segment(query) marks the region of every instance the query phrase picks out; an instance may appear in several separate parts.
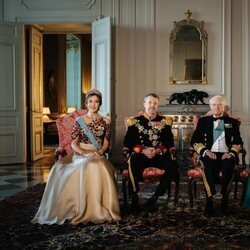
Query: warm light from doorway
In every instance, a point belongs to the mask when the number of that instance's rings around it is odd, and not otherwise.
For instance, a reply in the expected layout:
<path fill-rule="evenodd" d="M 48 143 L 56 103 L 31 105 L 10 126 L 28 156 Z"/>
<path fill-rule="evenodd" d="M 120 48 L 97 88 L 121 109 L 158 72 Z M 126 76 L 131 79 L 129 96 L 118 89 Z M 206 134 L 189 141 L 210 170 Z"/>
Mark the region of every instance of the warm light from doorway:
<path fill-rule="evenodd" d="M 67 112 L 68 114 L 73 112 L 77 110 L 76 109 L 75 107 L 68 107 Z"/>
<path fill-rule="evenodd" d="M 51 118 L 48 117 L 48 114 L 52 113 L 50 112 L 50 108 L 48 107 L 43 107 L 43 119 L 47 120 Z"/>

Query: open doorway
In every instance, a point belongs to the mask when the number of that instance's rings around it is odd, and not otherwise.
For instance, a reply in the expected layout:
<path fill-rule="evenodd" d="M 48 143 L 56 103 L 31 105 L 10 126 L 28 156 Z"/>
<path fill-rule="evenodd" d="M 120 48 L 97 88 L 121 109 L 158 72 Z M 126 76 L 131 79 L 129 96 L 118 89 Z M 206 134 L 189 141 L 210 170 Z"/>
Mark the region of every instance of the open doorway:
<path fill-rule="evenodd" d="M 49 119 L 43 119 L 44 131 L 44 144 L 48 147 L 54 146 L 56 147 L 58 143 L 58 136 L 56 124 L 56 119 L 65 115 L 77 109 L 83 108 L 82 104 L 84 97 L 82 93 L 86 93 L 85 89 L 89 89 L 91 86 L 91 36 L 88 34 L 76 34 L 69 33 L 65 34 L 44 34 L 43 39 L 44 51 L 43 49 L 44 71 L 44 81 L 43 88 L 44 92 L 43 105 L 44 115 L 47 115 Z"/>
<path fill-rule="evenodd" d="M 64 24 L 56 24 L 37 25 L 36 26 L 42 34 L 43 44 L 42 59 L 43 57 L 43 98 L 43 149 L 48 148 L 56 148 L 58 145 L 58 136 L 56 124 L 56 118 L 67 115 L 67 112 L 73 109 L 82 108 L 82 104 L 84 97 L 84 93 L 91 88 L 91 25 L 81 24 L 82 25 Z M 26 74 L 27 78 L 27 112 L 27 124 L 31 124 L 29 112 L 32 112 L 29 90 L 31 82 L 29 78 L 30 65 L 29 56 L 29 25 L 26 28 L 26 60 L 27 70 Z M 30 137 L 31 137 L 29 125 L 27 131 L 27 139 L 28 145 L 27 152 L 30 152 Z M 28 159 L 31 160 L 31 157 L 28 153 Z"/>

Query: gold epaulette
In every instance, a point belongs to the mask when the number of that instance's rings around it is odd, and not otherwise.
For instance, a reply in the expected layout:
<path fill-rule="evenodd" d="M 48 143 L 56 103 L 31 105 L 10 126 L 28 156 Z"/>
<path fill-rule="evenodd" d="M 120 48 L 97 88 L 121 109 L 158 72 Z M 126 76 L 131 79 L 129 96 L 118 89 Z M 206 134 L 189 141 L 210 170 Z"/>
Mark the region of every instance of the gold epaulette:
<path fill-rule="evenodd" d="M 242 147 L 243 146 L 239 145 L 233 144 L 231 148 L 231 150 L 237 153 L 237 154 L 241 151 Z"/>
<path fill-rule="evenodd" d="M 129 117 L 127 120 L 127 125 L 130 126 L 134 125 L 137 121 L 138 120 L 134 117 Z"/>
<path fill-rule="evenodd" d="M 203 148 L 207 148 L 206 147 L 204 144 L 200 143 L 194 143 L 193 147 L 197 153 L 198 154 L 200 154 L 200 152 Z"/>
<path fill-rule="evenodd" d="M 173 118 L 170 116 L 164 115 L 165 121 L 166 124 L 170 126 L 174 125 L 173 124 Z"/>

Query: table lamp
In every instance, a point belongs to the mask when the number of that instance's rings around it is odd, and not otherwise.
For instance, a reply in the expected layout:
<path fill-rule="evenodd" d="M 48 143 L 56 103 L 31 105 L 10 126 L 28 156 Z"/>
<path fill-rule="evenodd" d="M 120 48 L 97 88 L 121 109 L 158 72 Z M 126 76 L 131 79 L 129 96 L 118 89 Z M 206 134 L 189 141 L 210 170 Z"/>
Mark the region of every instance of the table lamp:
<path fill-rule="evenodd" d="M 67 112 L 67 114 L 71 113 L 77 110 L 76 109 L 75 107 L 68 107 Z"/>
<path fill-rule="evenodd" d="M 49 113 L 50 115 L 50 108 L 48 107 L 43 107 L 43 119 L 45 120 L 49 120 L 50 119 L 48 115 Z"/>

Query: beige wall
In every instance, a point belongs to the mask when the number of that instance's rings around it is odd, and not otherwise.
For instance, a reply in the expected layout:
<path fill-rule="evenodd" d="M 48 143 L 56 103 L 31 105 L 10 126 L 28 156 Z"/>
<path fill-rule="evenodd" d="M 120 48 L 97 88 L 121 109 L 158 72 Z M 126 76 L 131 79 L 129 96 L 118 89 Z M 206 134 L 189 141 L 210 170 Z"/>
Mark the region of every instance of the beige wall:
<path fill-rule="evenodd" d="M 165 98 L 176 92 L 183 92 L 196 88 L 201 91 L 206 91 L 211 96 L 219 93 L 224 96 L 235 115 L 242 117 L 242 124 L 241 129 L 248 153 L 246 162 L 249 162 L 250 147 L 248 143 L 250 132 L 249 72 L 250 68 L 249 40 L 250 26 L 249 16 L 250 12 L 250 0 L 137 0 L 98 0 L 94 1 L 80 0 L 69 5 L 70 1 L 61 1 L 60 6 L 57 6 L 58 1 L 48 0 L 22 0 L 4 1 L 5 21 L 15 21 L 27 23 L 42 22 L 83 22 L 90 23 L 100 15 L 113 17 L 114 26 L 113 45 L 113 82 L 115 93 L 114 99 L 116 116 L 115 125 L 115 132 L 113 136 L 113 157 L 115 162 L 122 162 L 121 151 L 125 130 L 123 122 L 125 116 L 135 114 L 142 106 L 143 96 L 149 92 L 157 92 L 160 96 L 162 105 L 166 104 Z M 199 21 L 203 20 L 208 34 L 208 85 L 168 85 L 169 71 L 169 38 L 173 25 L 173 21 L 179 21 L 185 18 L 184 13 L 188 9 L 193 13 L 191 18 Z"/>
<path fill-rule="evenodd" d="M 181 0 L 171 1 L 162 0 L 152 1 L 148 0 L 144 1 L 120 1 L 120 11 L 117 16 L 116 21 L 116 101 L 117 116 L 116 127 L 116 136 L 117 154 L 121 147 L 124 134 L 124 129 L 123 120 L 126 115 L 132 115 L 138 111 L 142 105 L 143 96 L 147 93 L 153 91 L 160 95 L 162 105 L 166 104 L 165 98 L 170 96 L 174 92 L 181 92 L 188 91 L 195 88 L 202 91 L 206 91 L 211 96 L 218 94 L 223 95 L 226 99 L 234 115 L 241 116 L 243 121 L 241 128 L 246 147 L 249 149 L 249 102 L 246 97 L 249 96 L 248 77 L 247 69 L 249 69 L 249 50 L 247 56 L 245 53 L 248 41 L 249 27 L 249 22 L 247 14 L 249 11 L 249 1 L 240 1 L 236 0 L 230 1 L 203 1 L 195 0 L 185 1 Z M 185 18 L 184 13 L 188 8 L 193 13 L 191 18 L 199 21 L 203 20 L 205 23 L 204 27 L 208 34 L 208 85 L 168 85 L 169 69 L 169 38 L 173 25 L 173 21 L 179 21 Z"/>

